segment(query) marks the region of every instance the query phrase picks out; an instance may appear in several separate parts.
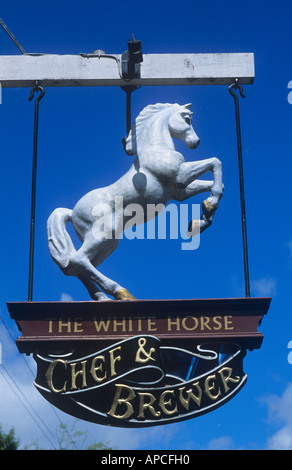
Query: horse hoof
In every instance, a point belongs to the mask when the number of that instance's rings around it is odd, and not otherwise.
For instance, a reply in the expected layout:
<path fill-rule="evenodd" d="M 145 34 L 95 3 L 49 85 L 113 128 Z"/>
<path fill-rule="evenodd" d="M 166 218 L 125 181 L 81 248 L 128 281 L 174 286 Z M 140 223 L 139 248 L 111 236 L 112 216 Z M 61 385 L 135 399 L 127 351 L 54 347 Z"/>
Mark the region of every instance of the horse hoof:
<path fill-rule="evenodd" d="M 123 288 L 124 289 L 120 289 L 114 294 L 115 300 L 136 300 L 136 299 L 132 294 L 131 295 L 127 289 Z"/>
<path fill-rule="evenodd" d="M 101 301 L 111 301 L 112 299 L 105 294 L 103 293 L 97 293 L 94 298 L 94 300 Z"/>
<path fill-rule="evenodd" d="M 211 202 L 207 199 L 203 201 L 202 206 L 202 211 L 206 218 L 209 219 L 214 212 L 215 212 L 216 208 Z"/>
<path fill-rule="evenodd" d="M 199 234 L 201 230 L 200 229 L 200 221 L 198 220 L 192 220 L 189 225 L 188 227 L 187 236 L 190 238 L 194 236 Z"/>

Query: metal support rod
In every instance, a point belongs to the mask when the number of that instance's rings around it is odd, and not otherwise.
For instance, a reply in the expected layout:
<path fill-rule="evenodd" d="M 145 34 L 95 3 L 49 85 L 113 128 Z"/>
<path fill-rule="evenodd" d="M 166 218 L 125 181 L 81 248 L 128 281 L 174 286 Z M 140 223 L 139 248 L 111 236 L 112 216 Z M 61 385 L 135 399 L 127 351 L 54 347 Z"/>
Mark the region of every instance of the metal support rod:
<path fill-rule="evenodd" d="M 32 88 L 28 99 L 30 102 L 33 98 L 35 92 L 40 92 L 39 96 L 35 99 L 34 120 L 33 150 L 32 177 L 31 202 L 31 210 L 30 233 L 30 240 L 29 263 L 29 270 L 28 293 L 28 301 L 32 301 L 33 287 L 33 280 L 34 258 L 34 249 L 35 227 L 35 218 L 36 196 L 36 186 L 37 164 L 37 155 L 38 133 L 39 104 L 39 102 L 43 97 L 45 93 L 44 89 L 37 84 Z"/>
<path fill-rule="evenodd" d="M 242 154 L 242 147 L 241 136 L 240 123 L 239 102 L 238 97 L 232 89 L 239 89 L 240 95 L 243 98 L 245 98 L 242 88 L 238 83 L 238 79 L 236 79 L 234 83 L 229 86 L 229 91 L 231 95 L 234 99 L 235 107 L 236 129 L 237 138 L 238 158 L 239 173 L 240 193 L 241 209 L 242 231 L 243 250 L 244 264 L 245 288 L 246 297 L 250 297 L 250 288 L 249 275 L 248 256 L 247 241 L 246 218 L 245 204 L 244 185 L 243 171 Z"/>
<path fill-rule="evenodd" d="M 128 135 L 131 129 L 131 124 L 132 126 L 131 119 L 131 98 L 132 92 L 139 88 L 142 88 L 139 86 L 135 86 L 127 85 L 129 86 L 125 86 L 121 87 L 124 92 L 125 90 L 126 94 L 126 127 L 127 135 Z"/>
<path fill-rule="evenodd" d="M 131 127 L 131 98 L 132 90 L 126 90 L 126 126 L 127 134 L 129 134 Z"/>

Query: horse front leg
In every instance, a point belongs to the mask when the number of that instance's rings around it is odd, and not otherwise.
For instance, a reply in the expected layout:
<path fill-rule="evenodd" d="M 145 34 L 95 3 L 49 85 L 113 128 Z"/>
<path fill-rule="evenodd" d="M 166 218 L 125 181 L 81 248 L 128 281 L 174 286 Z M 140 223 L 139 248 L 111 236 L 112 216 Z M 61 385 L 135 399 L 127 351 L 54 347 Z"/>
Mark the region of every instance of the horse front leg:
<path fill-rule="evenodd" d="M 185 187 L 181 188 L 179 187 L 176 192 L 176 200 L 180 202 L 181 202 L 193 196 L 201 193 L 210 191 L 211 192 L 213 185 L 213 181 L 205 180 L 195 180 Z"/>
<path fill-rule="evenodd" d="M 218 207 L 219 202 L 223 194 L 224 188 L 222 181 L 222 163 L 217 157 L 195 162 L 184 162 L 181 166 L 177 176 L 177 181 L 178 191 L 182 189 L 186 191 L 186 197 L 191 197 L 187 194 L 193 195 L 205 190 L 208 191 L 209 187 L 206 182 L 200 183 L 197 180 L 197 184 L 193 183 L 193 182 L 202 175 L 210 171 L 213 175 L 213 181 L 210 189 L 211 195 L 203 203 L 203 212 L 208 219 L 215 211 Z M 189 190 L 193 187 L 193 192 Z"/>
<path fill-rule="evenodd" d="M 204 192 L 211 191 L 213 185 L 213 181 L 195 180 L 184 188 L 182 188 L 177 191 L 176 200 L 180 201 L 180 202 L 200 193 Z M 200 220 L 192 220 L 189 224 L 187 232 L 187 236 L 191 237 L 200 233 L 201 233 L 212 224 L 213 218 L 214 213 L 207 217 L 203 212 L 202 216 Z M 204 206 L 207 200 L 203 201 L 203 209 L 205 212 Z"/>
<path fill-rule="evenodd" d="M 201 220 L 194 220 L 190 222 L 188 230 L 188 235 L 191 236 L 202 232 L 212 224 L 215 211 L 218 208 L 219 202 L 223 194 L 224 188 L 222 181 L 222 165 L 219 159 L 216 158 L 212 158 L 197 162 L 186 162 L 181 165 L 177 180 L 177 200 L 181 201 L 205 191 L 210 191 L 211 195 L 202 203 L 202 215 Z M 202 175 L 208 171 L 212 172 L 214 179 L 213 181 L 208 181 L 196 180 Z"/>
<path fill-rule="evenodd" d="M 211 163 L 212 167 L 212 171 L 214 179 L 213 184 L 211 191 L 211 195 L 207 199 L 203 201 L 202 205 L 202 209 L 203 213 L 207 219 L 214 215 L 215 210 L 218 208 L 219 202 L 223 195 L 224 187 L 222 180 L 222 164 L 220 160 L 216 158 L 212 158 L 213 162 Z"/>

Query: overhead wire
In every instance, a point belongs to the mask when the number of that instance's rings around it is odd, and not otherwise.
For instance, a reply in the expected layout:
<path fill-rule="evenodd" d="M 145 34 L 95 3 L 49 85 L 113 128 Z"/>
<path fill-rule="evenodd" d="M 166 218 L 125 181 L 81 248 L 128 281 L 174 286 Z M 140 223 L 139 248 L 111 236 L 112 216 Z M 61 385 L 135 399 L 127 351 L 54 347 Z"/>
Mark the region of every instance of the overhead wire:
<path fill-rule="evenodd" d="M 14 345 L 15 347 L 15 340 L 11 332 L 4 321 L 4 320 L 0 313 L 0 319 L 2 322 L 4 326 Z M 25 364 L 31 374 L 34 379 L 35 375 L 28 362 L 23 354 L 19 354 L 20 358 L 21 357 Z M 54 406 L 50 404 L 50 405 L 60 424 L 62 423 L 62 422 L 55 409 L 55 407 L 52 407 Z"/>
<path fill-rule="evenodd" d="M 15 341 L 13 336 L 11 332 L 4 321 L 4 320 L 0 313 L 0 319 L 4 326 L 14 345 L 15 345 Z M 33 377 L 34 377 L 34 373 L 26 359 L 24 355 L 20 355 L 20 356 L 23 360 L 26 366 L 29 370 Z"/>
<path fill-rule="evenodd" d="M 0 372 L 1 372 L 4 379 L 21 403 L 25 409 L 37 426 L 48 441 L 52 446 L 55 451 L 56 448 L 52 441 L 47 435 L 44 431 L 43 429 L 32 414 L 29 409 L 26 405 L 25 402 L 29 404 L 29 405 L 32 410 L 40 420 L 45 427 L 53 436 L 55 438 L 54 434 L 53 434 L 44 422 L 39 415 L 33 408 L 27 400 L 25 396 L 21 390 L 18 386 L 13 378 L 6 368 L 3 363 L 0 366 Z M 13 387 L 3 372 L 3 369 L 7 375 L 14 385 L 15 389 Z M 16 391 L 16 388 L 19 393 L 19 395 Z"/>
<path fill-rule="evenodd" d="M 1 369 L 1 366 L 8 376 L 13 383 L 16 388 L 22 396 L 24 400 L 28 403 L 30 407 L 33 411 L 40 421 L 54 438 L 55 440 L 55 435 L 48 427 L 41 417 L 34 408 L 32 404 L 28 402 L 27 398 L 24 395 L 20 388 L 15 381 L 2 362 L 2 365 L 0 362 L 0 369 L 3 377 L 25 408 L 39 428 L 41 427 L 36 421 L 29 411 L 28 408 L 20 398 L 15 391 L 12 386 L 8 381 Z M 0 318 L 6 330 L 15 347 L 15 342 L 12 334 L 0 314 Z M 20 355 L 33 378 L 35 375 L 33 371 L 27 361 L 25 356 Z M 51 408 L 58 420 L 61 425 L 62 422 L 56 411 L 54 407 L 50 404 Z M 50 443 L 55 448 L 54 444 L 51 441 L 46 435 L 42 429 L 43 433 Z"/>
<path fill-rule="evenodd" d="M 1 18 L 0 19 L 0 24 L 5 31 L 12 40 L 17 47 L 20 51 L 22 54 L 26 54 L 26 51 L 24 49 L 15 37 L 7 26 Z"/>

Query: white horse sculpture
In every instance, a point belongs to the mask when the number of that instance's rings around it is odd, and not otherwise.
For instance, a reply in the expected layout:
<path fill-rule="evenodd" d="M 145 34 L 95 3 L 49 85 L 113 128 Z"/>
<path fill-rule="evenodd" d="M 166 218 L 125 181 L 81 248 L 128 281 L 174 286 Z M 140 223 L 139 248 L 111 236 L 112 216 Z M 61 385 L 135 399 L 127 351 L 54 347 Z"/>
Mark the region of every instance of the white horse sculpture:
<path fill-rule="evenodd" d="M 202 220 L 190 222 L 188 236 L 201 232 L 211 225 L 215 211 L 223 194 L 222 167 L 220 160 L 212 158 L 194 162 L 185 162 L 183 155 L 175 150 L 172 137 L 183 140 L 188 148 L 196 148 L 200 142 L 192 126 L 191 105 L 159 104 L 147 106 L 138 116 L 125 142 L 125 150 L 128 155 L 136 155 L 133 163 L 127 173 L 110 186 L 93 190 L 82 197 L 77 203 L 73 210 L 58 207 L 50 216 L 47 223 L 48 242 L 50 254 L 64 274 L 78 277 L 83 283 L 94 300 L 110 299 L 106 294 L 113 296 L 116 300 L 135 299 L 127 290 L 95 269 L 118 247 L 120 234 L 129 218 L 125 208 L 133 203 L 139 204 L 145 209 L 148 204 L 166 204 L 171 200 L 183 201 L 204 191 L 210 191 L 210 196 L 202 203 Z M 67 221 L 71 221 L 76 232 L 82 243 L 80 250 L 76 250 L 66 228 Z M 101 215 L 100 207 L 103 209 L 103 221 L 106 221 L 103 235 L 97 236 L 94 228 Z M 198 180 L 199 177 L 209 171 L 213 173 L 213 181 Z M 121 196 L 122 203 L 118 211 L 115 202 L 116 196 Z"/>

